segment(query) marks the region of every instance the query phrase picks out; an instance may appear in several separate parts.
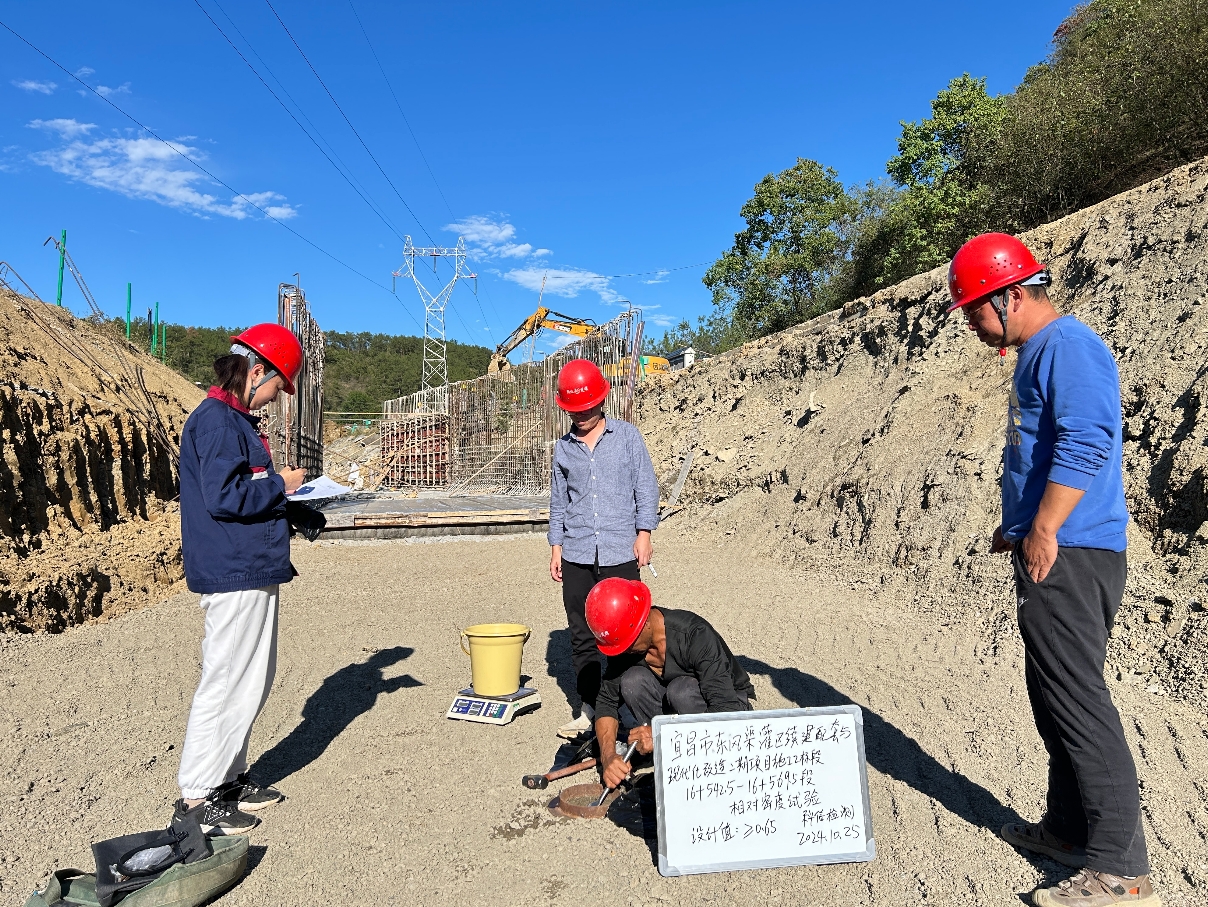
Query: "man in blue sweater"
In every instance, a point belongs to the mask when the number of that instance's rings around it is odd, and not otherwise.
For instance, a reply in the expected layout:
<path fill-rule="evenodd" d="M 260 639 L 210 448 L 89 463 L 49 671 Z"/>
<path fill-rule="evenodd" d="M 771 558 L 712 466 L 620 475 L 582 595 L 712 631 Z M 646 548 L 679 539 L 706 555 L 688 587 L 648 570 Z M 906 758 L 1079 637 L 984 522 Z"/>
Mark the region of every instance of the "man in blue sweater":
<path fill-rule="evenodd" d="M 1113 356 L 1097 334 L 1072 316 L 1060 317 L 1047 297 L 1048 272 L 1021 242 L 1011 236 L 991 233 L 973 238 L 958 250 L 947 275 L 954 309 L 961 309 L 977 338 L 1005 355 L 1007 346 L 1018 348 L 1009 404 L 1002 486 L 1002 523 L 995 532 L 991 551 L 1013 553 L 1019 624 L 1024 644 L 1026 685 L 1036 724 L 1049 755 L 1047 809 L 1039 823 L 1009 824 L 1000 832 L 1009 843 L 1080 869 L 1071 879 L 1032 893 L 1037 907 L 1105 907 L 1116 904 L 1157 906 L 1160 902 L 1151 885 L 1136 771 L 1118 714 L 1104 680 L 1107 639 L 1122 598 L 1126 575 L 1126 528 L 1129 518 L 1123 491 L 1121 407 L 1118 373 Z"/>

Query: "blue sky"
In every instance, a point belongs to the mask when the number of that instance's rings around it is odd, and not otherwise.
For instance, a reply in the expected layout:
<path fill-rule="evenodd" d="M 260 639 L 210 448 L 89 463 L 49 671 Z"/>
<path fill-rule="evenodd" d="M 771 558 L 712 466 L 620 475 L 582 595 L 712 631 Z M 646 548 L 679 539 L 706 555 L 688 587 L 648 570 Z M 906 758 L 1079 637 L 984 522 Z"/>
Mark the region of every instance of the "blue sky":
<path fill-rule="evenodd" d="M 1051 35 L 1071 4 L 1022 0 L 1009 9 L 970 3 L 415 3 L 198 0 L 103 4 L 62 0 L 49 17 L 46 4 L 5 4 L 0 20 L 243 196 L 237 197 L 0 28 L 0 254 L 45 298 L 54 298 L 57 256 L 41 242 L 67 228 L 69 248 L 103 309 L 124 314 L 126 282 L 133 283 L 135 313 L 158 301 L 163 319 L 184 324 L 242 324 L 275 318 L 275 286 L 297 272 L 324 329 L 420 334 L 424 313 L 406 274 L 391 295 L 392 272 L 402 267 L 402 235 L 421 245 L 452 245 L 465 235 L 478 281 L 457 287 L 447 319 L 450 337 L 494 346 L 534 308 L 542 275 L 549 274 L 545 300 L 553 309 L 603 322 L 627 299 L 646 311 L 648 332 L 711 309 L 701 275 L 743 225 L 737 213 L 758 179 L 805 156 L 834 167 L 846 184 L 881 178 L 904 119 L 923 118 L 935 93 L 961 72 L 987 77 L 992 92 L 1009 91 L 1048 50 Z M 328 162 L 204 14 L 203 7 L 347 175 Z M 365 277 L 358 276 L 265 216 L 261 208 Z M 274 14 L 274 8 L 339 105 L 338 110 Z M 79 291 L 68 285 L 64 302 L 86 313 Z"/>

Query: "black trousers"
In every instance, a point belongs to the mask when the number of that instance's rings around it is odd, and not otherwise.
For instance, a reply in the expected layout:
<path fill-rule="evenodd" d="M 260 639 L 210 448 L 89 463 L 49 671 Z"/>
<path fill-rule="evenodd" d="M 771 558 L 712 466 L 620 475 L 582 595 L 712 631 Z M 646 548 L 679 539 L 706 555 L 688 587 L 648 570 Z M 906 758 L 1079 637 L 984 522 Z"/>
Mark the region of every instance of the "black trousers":
<path fill-rule="evenodd" d="M 596 640 L 586 621 L 585 606 L 587 596 L 596 583 L 605 578 L 616 577 L 633 580 L 640 579 L 639 568 L 636 559 L 614 566 L 585 565 L 562 560 L 562 581 L 563 601 L 569 627 L 573 669 L 576 676 L 576 690 L 584 704 L 595 707 L 600 687 L 603 657 L 597 646 Z"/>
<path fill-rule="evenodd" d="M 674 715 L 703 714 L 709 709 L 695 677 L 682 675 L 665 684 L 645 663 L 632 666 L 621 675 L 621 697 L 623 704 L 628 706 L 639 726 L 649 725 L 653 717 L 661 714 Z M 739 697 L 745 708 L 750 708 L 749 701 L 745 693 L 739 692 Z"/>
<path fill-rule="evenodd" d="M 1086 848 L 1088 868 L 1132 877 L 1149 872 L 1145 838 L 1141 820 L 1137 774 L 1118 714 L 1104 679 L 1107 639 L 1122 598 L 1126 575 L 1126 553 L 1086 548 L 1061 547 L 1051 572 L 1040 584 L 1030 580 L 1017 546 L 1013 558 L 1018 600 L 1018 620 L 1024 644 L 1026 684 L 1037 728 L 1049 755 L 1047 809 L 1042 823 L 1050 832 L 1069 843 Z"/>

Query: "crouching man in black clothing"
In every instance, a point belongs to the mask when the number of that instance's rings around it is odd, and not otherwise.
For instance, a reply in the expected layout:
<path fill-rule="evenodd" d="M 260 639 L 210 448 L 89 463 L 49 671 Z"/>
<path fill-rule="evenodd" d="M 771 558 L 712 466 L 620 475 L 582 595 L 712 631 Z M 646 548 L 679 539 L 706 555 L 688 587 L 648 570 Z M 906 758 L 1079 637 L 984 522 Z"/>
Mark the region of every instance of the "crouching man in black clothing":
<path fill-rule="evenodd" d="M 650 590 L 643 582 L 611 577 L 598 583 L 588 596 L 585 609 L 587 621 L 602 653 L 609 657 L 599 692 L 594 725 L 601 755 L 604 785 L 615 788 L 629 773 L 632 766 L 615 753 L 621 705 L 627 705 L 640 725 L 630 730 L 629 739 L 641 754 L 650 754 L 654 748 L 650 720 L 658 714 L 693 714 L 750 710 L 755 688 L 723 639 L 706 620 L 689 611 L 653 608 Z"/>

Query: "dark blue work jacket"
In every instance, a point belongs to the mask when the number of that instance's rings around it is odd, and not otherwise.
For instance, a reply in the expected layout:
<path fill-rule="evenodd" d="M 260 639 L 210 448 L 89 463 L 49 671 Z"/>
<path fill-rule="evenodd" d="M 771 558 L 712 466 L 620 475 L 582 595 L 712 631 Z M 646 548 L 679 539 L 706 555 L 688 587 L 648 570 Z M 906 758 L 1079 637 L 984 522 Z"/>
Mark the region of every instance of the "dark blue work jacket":
<path fill-rule="evenodd" d="M 256 428 L 259 419 L 240 409 L 234 397 L 214 387 L 208 396 L 187 419 L 182 435 L 179 471 L 183 554 L 188 589 L 203 594 L 249 590 L 290 581 L 294 574 L 289 555 L 289 528 L 285 516 L 284 481 L 274 470 L 268 451 Z"/>

